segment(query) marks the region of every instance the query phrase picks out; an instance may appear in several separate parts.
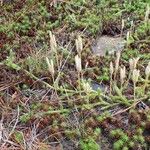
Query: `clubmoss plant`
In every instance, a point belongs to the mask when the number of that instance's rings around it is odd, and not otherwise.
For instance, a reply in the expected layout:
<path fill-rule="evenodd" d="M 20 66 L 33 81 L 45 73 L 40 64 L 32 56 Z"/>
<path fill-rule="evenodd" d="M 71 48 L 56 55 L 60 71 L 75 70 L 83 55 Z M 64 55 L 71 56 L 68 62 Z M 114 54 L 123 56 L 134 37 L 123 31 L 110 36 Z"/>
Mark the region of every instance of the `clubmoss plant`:
<path fill-rule="evenodd" d="M 81 140 L 80 142 L 80 146 L 81 150 L 92 150 L 90 149 L 96 150 L 100 150 L 101 148 L 100 147 L 95 141 L 92 137 L 90 137 L 84 140 Z"/>

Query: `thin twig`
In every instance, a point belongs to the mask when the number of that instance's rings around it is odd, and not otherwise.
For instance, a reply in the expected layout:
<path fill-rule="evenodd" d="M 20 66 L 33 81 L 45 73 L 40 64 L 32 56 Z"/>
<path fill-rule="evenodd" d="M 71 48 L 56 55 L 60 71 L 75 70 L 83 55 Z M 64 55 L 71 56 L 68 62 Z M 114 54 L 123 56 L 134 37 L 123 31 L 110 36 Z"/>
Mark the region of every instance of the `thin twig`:
<path fill-rule="evenodd" d="M 119 110 L 119 111 L 113 114 L 112 115 L 112 116 L 116 116 L 117 115 L 125 112 L 136 106 L 137 104 L 143 100 L 147 99 L 149 97 L 145 97 L 143 98 L 142 98 L 136 101 L 137 102 L 133 102 L 133 104 L 129 107 L 123 110 Z"/>
<path fill-rule="evenodd" d="M 9 139 L 10 137 L 13 133 L 18 123 L 19 119 L 19 113 L 20 109 L 19 111 L 19 105 L 17 111 L 17 116 L 16 121 L 14 125 L 7 138 L 3 144 L 2 144 L 1 148 L 5 146 L 5 145 L 8 141 L 10 142 L 12 141 L 9 141 Z"/>

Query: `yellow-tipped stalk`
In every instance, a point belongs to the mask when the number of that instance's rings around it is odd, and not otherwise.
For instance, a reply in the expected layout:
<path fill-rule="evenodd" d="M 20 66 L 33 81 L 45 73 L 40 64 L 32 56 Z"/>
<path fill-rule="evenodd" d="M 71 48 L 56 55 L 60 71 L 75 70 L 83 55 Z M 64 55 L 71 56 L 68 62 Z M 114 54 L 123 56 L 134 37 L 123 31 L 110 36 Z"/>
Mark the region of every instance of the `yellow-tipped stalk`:
<path fill-rule="evenodd" d="M 128 48 L 129 46 L 133 41 L 134 40 L 131 34 L 133 32 L 129 31 L 128 30 L 126 37 L 126 43 Z M 133 29 L 133 25 L 131 23 L 131 30 L 133 30 L 132 27 Z"/>
<path fill-rule="evenodd" d="M 114 72 L 114 69 L 113 64 L 114 63 L 110 62 L 110 75 L 112 76 Z"/>
<path fill-rule="evenodd" d="M 57 50 L 58 46 L 57 48 L 57 43 L 55 38 L 55 34 L 54 36 L 50 30 L 49 32 L 50 40 L 50 44 L 51 52 L 53 53 L 51 53 L 53 57 L 53 54 L 56 54 L 54 55 L 56 59 L 57 66 L 59 69 L 59 60 Z"/>
<path fill-rule="evenodd" d="M 134 23 L 132 19 L 131 23 L 130 32 L 131 30 L 130 34 L 131 36 L 131 34 L 134 29 Z"/>
<path fill-rule="evenodd" d="M 75 40 L 76 48 L 78 54 L 81 58 L 81 53 L 83 49 L 83 45 L 81 36 L 77 36 L 79 37 Z"/>
<path fill-rule="evenodd" d="M 81 57 L 80 59 L 79 55 L 76 55 L 75 57 L 75 61 L 76 69 L 78 72 L 79 74 L 82 70 Z"/>
<path fill-rule="evenodd" d="M 92 88 L 88 82 L 82 81 L 82 85 L 83 89 L 85 92 L 86 93 L 88 94 L 89 93 L 93 91 Z"/>
<path fill-rule="evenodd" d="M 52 52 L 56 52 L 57 50 L 57 45 L 55 37 L 55 34 L 54 36 L 50 30 L 49 32 L 50 40 L 50 44 L 51 50 Z"/>
<path fill-rule="evenodd" d="M 147 81 L 150 76 L 150 62 L 149 62 L 145 70 L 146 80 L 147 78 Z"/>
<path fill-rule="evenodd" d="M 121 53 L 119 50 L 116 54 L 116 58 L 117 56 L 115 63 L 115 68 L 114 79 L 116 79 L 117 71 L 118 73 L 120 59 Z"/>
<path fill-rule="evenodd" d="M 146 75 L 144 87 L 144 92 L 147 86 L 147 83 L 149 79 L 150 75 L 150 62 L 149 62 L 145 70 L 145 75 Z"/>
<path fill-rule="evenodd" d="M 113 78 L 112 80 L 114 71 L 113 63 L 111 61 L 110 63 L 110 68 L 109 66 L 110 74 L 110 95 L 112 91 L 112 84 Z"/>
<path fill-rule="evenodd" d="M 49 60 L 46 56 L 46 60 L 48 67 L 48 69 L 50 73 L 52 76 L 53 79 L 54 77 L 55 72 L 54 68 L 54 64 L 52 58 L 49 62 Z"/>
<path fill-rule="evenodd" d="M 137 64 L 140 58 L 138 57 L 136 58 L 130 59 L 129 62 L 130 71 L 132 72 L 135 68 L 136 69 Z"/>
<path fill-rule="evenodd" d="M 79 89 L 80 91 L 81 89 L 81 81 L 80 83 L 82 76 L 82 70 L 81 57 L 78 56 L 80 55 L 76 55 L 75 58 L 75 63 L 76 69 L 78 73 Z M 81 74 L 81 78 L 80 76 Z"/>
<path fill-rule="evenodd" d="M 126 76 L 126 70 L 125 66 L 122 68 L 120 68 L 120 76 L 121 88 L 122 90 L 122 86 L 125 80 Z"/>
<path fill-rule="evenodd" d="M 136 86 L 136 82 L 137 84 L 140 74 L 140 70 L 134 69 L 132 73 L 132 79 L 134 86 L 134 101 L 136 99 L 135 94 Z"/>
<path fill-rule="evenodd" d="M 122 19 L 121 30 L 121 36 L 123 36 L 123 30 L 125 26 L 125 21 L 126 20 Z"/>
<path fill-rule="evenodd" d="M 138 57 L 136 58 L 129 59 L 129 67 L 130 69 L 127 81 L 126 80 L 125 87 L 129 86 L 128 85 L 129 81 L 131 78 L 132 73 L 135 68 L 136 70 L 137 64 L 140 58 Z"/>
<path fill-rule="evenodd" d="M 132 77 L 132 81 L 136 83 L 138 80 L 140 74 L 140 70 L 134 69 L 133 72 Z"/>
<path fill-rule="evenodd" d="M 129 43 L 130 39 L 130 31 L 128 31 L 126 36 L 127 46 L 129 46 L 129 45 L 130 41 Z"/>

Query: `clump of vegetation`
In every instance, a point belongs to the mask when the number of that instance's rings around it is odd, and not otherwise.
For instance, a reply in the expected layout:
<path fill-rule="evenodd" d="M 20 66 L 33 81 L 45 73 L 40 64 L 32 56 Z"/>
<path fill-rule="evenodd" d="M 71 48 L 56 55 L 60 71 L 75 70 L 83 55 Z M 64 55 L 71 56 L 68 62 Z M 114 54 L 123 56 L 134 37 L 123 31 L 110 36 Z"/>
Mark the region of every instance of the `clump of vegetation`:
<path fill-rule="evenodd" d="M 82 150 L 90 150 L 91 149 L 96 150 L 100 150 L 100 146 L 94 141 L 95 140 L 91 138 L 87 138 L 87 139 L 80 141 L 80 145 L 82 146 L 80 146 Z"/>
<path fill-rule="evenodd" d="M 149 20 L 150 10 L 148 1 L 135 0 L 130 2 L 126 0 L 122 2 L 115 0 L 105 1 L 95 0 L 91 1 L 79 0 L 64 1 L 44 0 L 24 0 L 4 1 L 1 2 L 0 37 L 0 97 L 1 119 L 0 126 L 1 128 L 0 149 L 57 149 L 67 149 L 71 145 L 70 149 L 95 150 L 104 149 L 106 146 L 113 150 L 144 149 L 148 148 L 150 141 L 149 124 L 150 126 L 149 106 L 150 92 L 150 61 L 149 48 L 150 18 Z M 96 56 L 91 50 L 92 41 L 99 35 L 102 36 L 120 36 L 124 39 L 126 43 L 122 52 L 118 51 L 111 55 L 101 56 Z"/>

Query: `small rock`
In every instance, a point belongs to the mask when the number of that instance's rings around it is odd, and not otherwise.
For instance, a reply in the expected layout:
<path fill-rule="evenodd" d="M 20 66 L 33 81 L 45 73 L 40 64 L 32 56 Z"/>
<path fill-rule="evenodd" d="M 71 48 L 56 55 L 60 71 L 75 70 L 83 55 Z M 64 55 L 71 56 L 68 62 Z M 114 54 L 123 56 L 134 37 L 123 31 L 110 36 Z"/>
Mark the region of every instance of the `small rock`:
<path fill-rule="evenodd" d="M 92 50 L 94 54 L 102 56 L 105 56 L 108 52 L 108 54 L 112 54 L 116 51 L 122 51 L 125 45 L 125 42 L 123 38 L 121 37 L 114 37 L 106 36 L 102 36 L 98 38 L 97 39 L 92 46 Z"/>
<path fill-rule="evenodd" d="M 96 91 L 99 89 L 104 92 L 105 90 L 106 92 L 107 86 L 106 85 L 95 83 L 97 82 L 92 82 L 91 85 L 92 89 Z"/>

